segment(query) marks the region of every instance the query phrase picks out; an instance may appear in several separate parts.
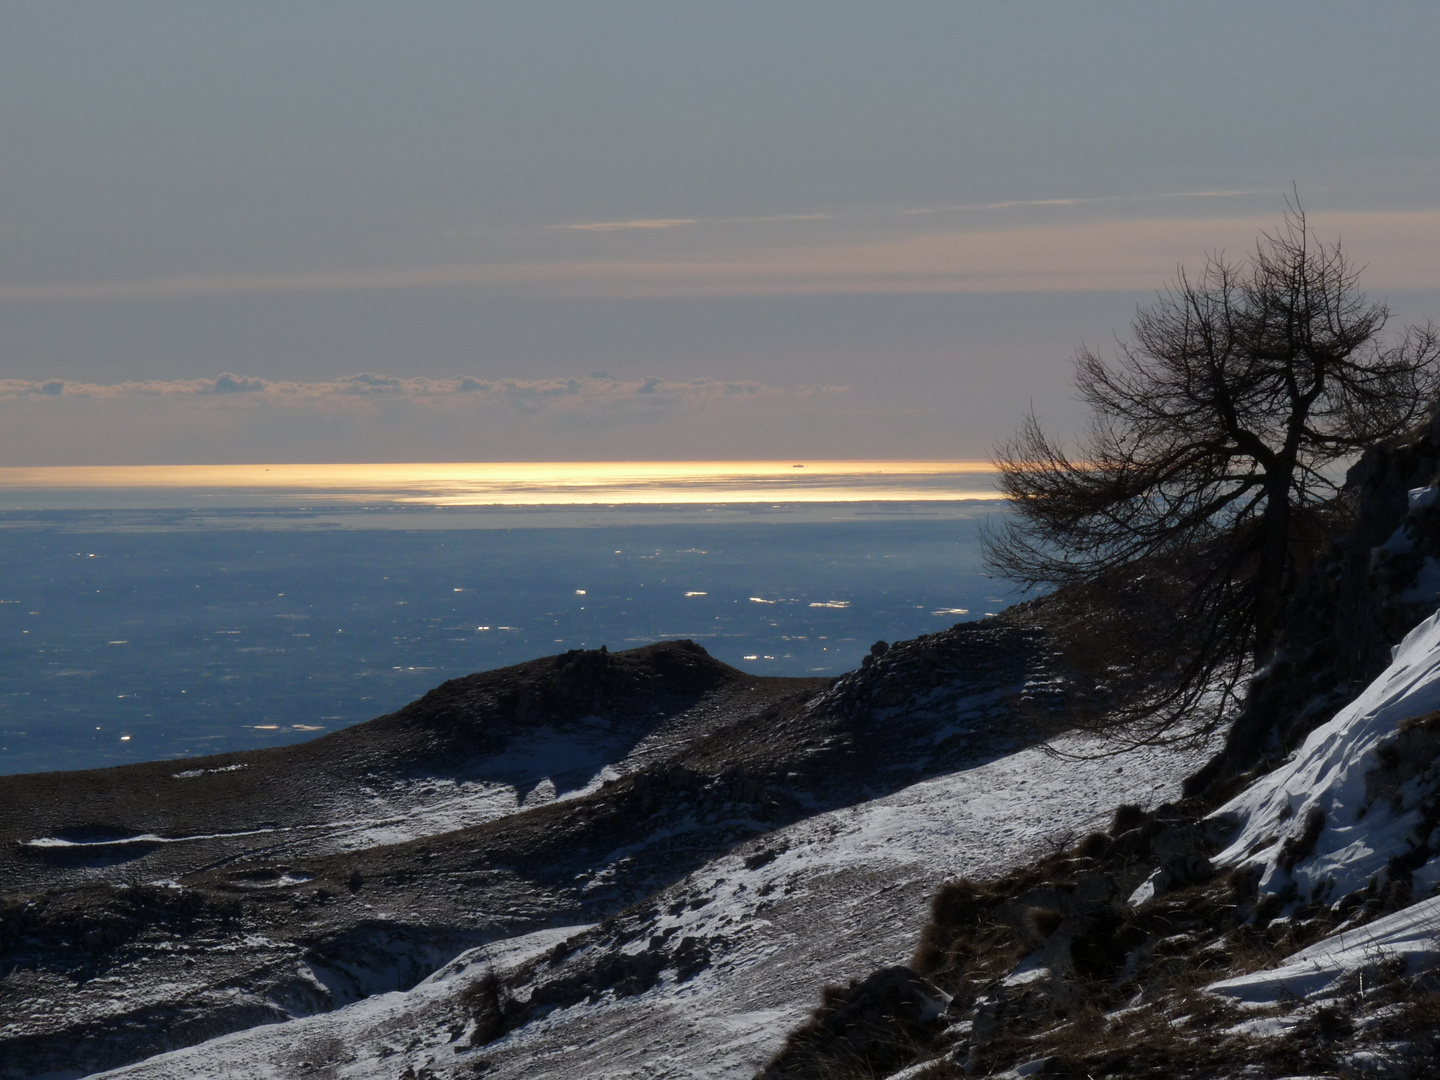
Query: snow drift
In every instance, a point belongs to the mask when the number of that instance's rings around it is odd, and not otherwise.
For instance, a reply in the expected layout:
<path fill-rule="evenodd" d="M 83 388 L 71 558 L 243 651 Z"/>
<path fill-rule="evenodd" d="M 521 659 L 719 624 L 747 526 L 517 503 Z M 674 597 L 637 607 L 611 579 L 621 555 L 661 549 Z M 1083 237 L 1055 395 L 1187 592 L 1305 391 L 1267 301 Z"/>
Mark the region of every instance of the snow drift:
<path fill-rule="evenodd" d="M 1394 651 L 1392 663 L 1357 699 L 1310 735 L 1289 762 L 1257 781 L 1210 818 L 1219 827 L 1234 826 L 1233 840 L 1215 859 L 1216 865 L 1254 874 L 1260 895 L 1280 896 L 1284 901 L 1355 905 L 1385 886 L 1428 895 L 1440 879 L 1440 832 L 1435 831 L 1440 787 L 1440 619 L 1440 612 L 1418 624 Z"/>

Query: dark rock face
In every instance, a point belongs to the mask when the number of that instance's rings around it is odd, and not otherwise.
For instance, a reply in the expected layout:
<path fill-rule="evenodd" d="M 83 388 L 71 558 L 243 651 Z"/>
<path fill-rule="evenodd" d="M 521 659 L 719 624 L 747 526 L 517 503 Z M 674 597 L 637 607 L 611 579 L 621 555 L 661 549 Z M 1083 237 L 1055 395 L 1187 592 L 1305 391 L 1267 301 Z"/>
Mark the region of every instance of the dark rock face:
<path fill-rule="evenodd" d="M 815 703 L 843 719 L 837 730 L 868 755 L 884 753 L 896 768 L 907 749 L 916 764 L 912 779 L 977 759 L 977 754 L 1005 752 L 1038 740 L 1061 721 L 1067 702 L 1068 679 L 1058 651 L 1047 630 L 988 618 L 883 647 L 879 641 L 862 667 L 845 675 Z M 947 720 L 969 714 L 976 718 L 938 744 L 936 736 Z"/>
<path fill-rule="evenodd" d="M 589 715 L 600 715 L 644 733 L 659 713 L 682 711 L 704 695 L 744 677 L 742 673 L 714 659 L 694 642 L 679 639 L 618 653 L 601 650 L 574 650 L 495 671 L 479 673 L 447 681 L 396 713 L 325 738 L 351 743 L 359 750 L 401 757 L 420 767 L 435 761 L 500 753 L 514 736 L 527 734 L 539 726 L 566 725 Z M 303 746 L 327 749 L 324 738 Z"/>
<path fill-rule="evenodd" d="M 1355 522 L 1348 532 L 1336 538 L 1298 584 L 1273 663 L 1256 677 L 1223 752 L 1186 785 L 1189 793 L 1218 792 L 1269 768 L 1354 697 L 1389 664 L 1391 648 L 1435 609 L 1439 598 L 1415 587 L 1427 559 L 1440 559 L 1440 505 L 1408 506 L 1407 492 L 1433 484 L 1440 476 L 1440 414 L 1424 433 L 1407 442 L 1370 447 L 1346 476 L 1346 495 L 1354 501 Z M 1396 545 L 1387 543 L 1402 526 L 1405 539 Z"/>

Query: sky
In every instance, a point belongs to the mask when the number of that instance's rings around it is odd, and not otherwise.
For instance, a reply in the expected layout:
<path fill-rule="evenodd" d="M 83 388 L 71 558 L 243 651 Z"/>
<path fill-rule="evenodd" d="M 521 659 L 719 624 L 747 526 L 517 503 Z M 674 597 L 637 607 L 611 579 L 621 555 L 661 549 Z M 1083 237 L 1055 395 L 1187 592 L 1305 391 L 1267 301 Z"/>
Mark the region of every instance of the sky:
<path fill-rule="evenodd" d="M 1440 8 L 1428 3 L 793 2 L 248 3 L 34 0 L 0 8 L 0 466 L 259 462 L 855 458 L 984 458 L 1032 407 L 1052 431 L 1079 430 L 1070 366 L 1080 345 L 1108 349 L 1180 266 L 1197 267 L 1210 252 L 1242 258 L 1296 189 L 1321 239 L 1341 239 L 1400 324 L 1440 316 Z"/>

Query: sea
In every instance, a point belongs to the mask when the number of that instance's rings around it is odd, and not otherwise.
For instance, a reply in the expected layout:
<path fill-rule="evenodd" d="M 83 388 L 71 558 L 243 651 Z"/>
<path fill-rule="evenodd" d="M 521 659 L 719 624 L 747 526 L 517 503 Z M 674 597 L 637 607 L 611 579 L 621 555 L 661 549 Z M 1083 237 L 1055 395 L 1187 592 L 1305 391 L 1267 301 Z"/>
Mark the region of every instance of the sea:
<path fill-rule="evenodd" d="M 1019 595 L 1014 584 L 985 575 L 977 540 L 986 521 L 1003 512 L 989 468 L 979 462 L 675 462 L 229 466 L 0 469 L 0 773 L 101 767 L 141 760 L 175 759 L 296 742 L 395 710 L 447 679 L 571 649 L 623 649 L 663 639 L 689 638 L 729 665 L 764 675 L 838 675 L 857 666 L 875 641 L 906 639 L 999 611 Z"/>

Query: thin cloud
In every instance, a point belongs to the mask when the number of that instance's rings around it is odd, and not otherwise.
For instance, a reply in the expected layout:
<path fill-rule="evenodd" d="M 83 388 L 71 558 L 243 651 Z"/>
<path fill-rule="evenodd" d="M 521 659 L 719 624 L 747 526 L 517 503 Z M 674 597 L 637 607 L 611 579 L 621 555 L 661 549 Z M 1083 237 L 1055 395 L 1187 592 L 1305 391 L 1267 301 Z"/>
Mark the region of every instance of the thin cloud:
<path fill-rule="evenodd" d="M 614 298 L 709 296 L 1149 290 L 1173 276 L 1177 265 L 1198 260 L 1207 250 L 1226 249 L 1240 256 L 1249 251 L 1259 231 L 1275 227 L 1274 213 L 1225 216 L 1123 217 L 1004 226 L 894 229 L 853 238 L 789 244 L 768 237 L 758 246 L 717 245 L 699 238 L 684 251 L 507 263 L 453 264 L 311 274 L 175 277 L 112 282 L 0 287 L 0 302 L 77 301 L 440 288 L 466 288 L 507 295 Z M 1342 235 L 1348 248 L 1368 265 L 1366 284 L 1372 288 L 1440 288 L 1440 210 L 1314 213 L 1310 219 L 1323 236 Z"/>
<path fill-rule="evenodd" d="M 809 221 L 832 220 L 845 216 L 832 213 L 814 212 L 812 213 L 785 213 L 755 216 L 712 219 L 718 223 L 765 223 L 783 221 Z"/>
<path fill-rule="evenodd" d="M 911 216 L 1035 207 L 1064 207 L 1112 203 L 1138 202 L 1187 198 L 1216 199 L 1274 193 L 1251 190 L 1216 190 L 1161 193 L 1152 195 L 1125 195 L 1059 198 L 1028 200 L 1011 200 L 983 203 L 948 204 L 934 207 L 905 208 L 898 212 L 903 215 Z"/>
<path fill-rule="evenodd" d="M 571 224 L 560 226 L 568 230 L 594 232 L 607 232 L 636 229 L 666 229 L 697 224 L 699 219 L 688 218 L 684 219 L 641 219 L 637 220 Z"/>
<path fill-rule="evenodd" d="M 805 213 L 783 213 L 754 216 L 707 218 L 645 219 L 588 223 L 570 223 L 548 226 L 548 228 L 590 232 L 610 232 L 635 229 L 666 229 L 694 225 L 710 225 L 816 221 L 833 219 L 839 215 L 821 212 Z"/>

